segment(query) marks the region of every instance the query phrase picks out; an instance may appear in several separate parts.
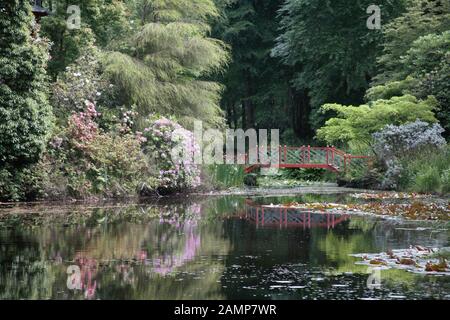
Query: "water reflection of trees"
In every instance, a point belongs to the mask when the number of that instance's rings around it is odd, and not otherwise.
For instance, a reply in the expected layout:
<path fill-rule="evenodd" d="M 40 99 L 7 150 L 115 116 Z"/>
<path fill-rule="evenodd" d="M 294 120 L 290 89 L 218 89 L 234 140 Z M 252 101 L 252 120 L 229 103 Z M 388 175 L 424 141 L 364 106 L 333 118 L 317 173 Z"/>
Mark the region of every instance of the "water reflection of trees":
<path fill-rule="evenodd" d="M 0 232 L 0 298 L 24 298 L 31 299 L 62 298 L 94 298 L 111 297 L 132 299 L 207 298 L 220 298 L 220 286 L 218 282 L 223 266 L 217 259 L 211 259 L 211 255 L 227 255 L 230 249 L 229 243 L 224 240 L 222 226 L 217 223 L 201 224 L 200 219 L 202 212 L 200 205 L 157 206 L 132 208 L 144 216 L 135 221 L 136 215 L 125 212 L 108 209 L 92 209 L 90 217 L 86 212 L 82 216 L 82 222 L 71 226 L 48 226 L 40 228 L 17 230 L 7 229 Z M 66 274 L 69 265 L 75 265 L 79 267 L 81 275 L 73 279 L 81 282 L 73 286 L 74 290 L 67 289 L 67 279 L 74 275 Z"/>

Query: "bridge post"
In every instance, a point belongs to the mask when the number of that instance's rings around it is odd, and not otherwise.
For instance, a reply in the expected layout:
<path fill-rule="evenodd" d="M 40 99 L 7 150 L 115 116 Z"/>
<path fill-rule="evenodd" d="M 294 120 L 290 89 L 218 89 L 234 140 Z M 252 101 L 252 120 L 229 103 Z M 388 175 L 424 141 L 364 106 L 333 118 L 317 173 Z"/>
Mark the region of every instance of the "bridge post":
<path fill-rule="evenodd" d="M 326 151 L 326 163 L 328 166 L 329 162 L 329 147 L 327 144 Z"/>
<path fill-rule="evenodd" d="M 279 150 L 278 151 L 279 155 L 278 156 L 278 161 L 280 165 L 282 163 L 281 152 L 281 148 L 283 147 L 279 146 Z"/>
<path fill-rule="evenodd" d="M 287 165 L 287 147 L 288 146 L 284 145 L 284 161 Z"/>
<path fill-rule="evenodd" d="M 303 165 L 306 161 L 305 160 L 305 146 L 304 144 L 301 148 L 301 151 L 302 163 Z"/>
<path fill-rule="evenodd" d="M 310 163 L 311 157 L 310 152 L 310 148 L 311 148 L 309 144 L 308 146 L 308 163 Z"/>
<path fill-rule="evenodd" d="M 335 156 L 335 148 L 336 147 L 332 146 L 332 163 L 334 166 Z"/>

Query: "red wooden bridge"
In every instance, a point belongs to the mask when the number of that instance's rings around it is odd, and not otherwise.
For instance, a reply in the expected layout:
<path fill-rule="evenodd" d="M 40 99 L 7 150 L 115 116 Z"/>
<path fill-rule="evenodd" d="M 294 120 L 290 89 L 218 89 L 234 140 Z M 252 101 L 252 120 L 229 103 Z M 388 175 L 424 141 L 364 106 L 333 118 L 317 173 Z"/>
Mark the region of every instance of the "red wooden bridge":
<path fill-rule="evenodd" d="M 258 168 L 265 167 L 292 168 L 320 168 L 335 172 L 344 172 L 351 166 L 360 167 L 366 167 L 370 159 L 369 156 L 350 155 L 338 149 L 333 146 L 321 147 L 304 146 L 298 147 L 289 147 L 285 145 L 278 148 L 278 163 L 267 164 L 268 161 L 262 163 L 261 159 L 267 159 L 267 150 L 263 148 L 257 147 L 253 149 L 254 155 L 260 162 L 256 163 L 250 163 L 248 154 L 246 157 L 246 164 L 245 173 L 250 173 Z"/>
<path fill-rule="evenodd" d="M 239 218 L 244 219 L 254 224 L 258 227 L 302 227 L 303 229 L 316 228 L 322 228 L 333 229 L 337 225 L 349 219 L 351 215 L 344 213 L 340 214 L 327 212 L 324 210 L 317 210 L 302 208 L 296 208 L 282 205 L 276 206 L 255 204 L 252 200 L 247 199 L 244 212 L 239 215 Z"/>

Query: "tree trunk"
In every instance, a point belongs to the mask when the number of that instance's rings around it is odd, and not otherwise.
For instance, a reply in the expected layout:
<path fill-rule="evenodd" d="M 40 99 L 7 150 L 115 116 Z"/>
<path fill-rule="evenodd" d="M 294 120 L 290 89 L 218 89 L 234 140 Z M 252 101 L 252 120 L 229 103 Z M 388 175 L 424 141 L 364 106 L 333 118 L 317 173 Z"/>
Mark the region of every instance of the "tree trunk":
<path fill-rule="evenodd" d="M 254 105 L 252 100 L 253 94 L 253 85 L 252 78 L 249 72 L 247 70 L 245 80 L 246 78 L 246 89 L 245 108 L 246 120 L 244 123 L 244 129 L 254 128 L 255 124 L 255 117 L 254 112 L 255 114 Z"/>
<path fill-rule="evenodd" d="M 309 121 L 310 112 L 311 110 L 309 98 L 306 90 L 298 91 L 292 88 L 289 88 L 289 94 L 291 102 L 292 114 L 292 125 L 294 132 L 298 138 L 303 139 L 310 139 L 313 133 L 310 126 Z"/>

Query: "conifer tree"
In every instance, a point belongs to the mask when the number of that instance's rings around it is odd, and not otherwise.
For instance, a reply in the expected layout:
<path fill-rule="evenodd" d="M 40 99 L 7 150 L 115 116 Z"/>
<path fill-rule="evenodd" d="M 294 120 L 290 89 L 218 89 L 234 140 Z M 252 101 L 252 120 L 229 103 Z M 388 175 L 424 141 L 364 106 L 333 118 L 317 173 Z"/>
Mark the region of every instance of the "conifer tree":
<path fill-rule="evenodd" d="M 122 94 L 124 104 L 128 106 L 135 105 L 142 119 L 152 112 L 163 114 L 174 114 L 179 117 L 182 123 L 189 123 L 194 119 L 200 119 L 213 126 L 219 125 L 224 121 L 219 106 L 220 93 L 222 89 L 221 85 L 208 79 L 211 73 L 222 69 L 229 57 L 225 45 L 220 41 L 209 36 L 210 30 L 209 19 L 218 16 L 217 9 L 212 0 L 187 0 L 183 1 L 165 0 L 139 0 L 134 3 L 136 15 L 141 25 L 130 41 L 131 50 L 111 53 L 106 57 L 105 70 Z"/>

